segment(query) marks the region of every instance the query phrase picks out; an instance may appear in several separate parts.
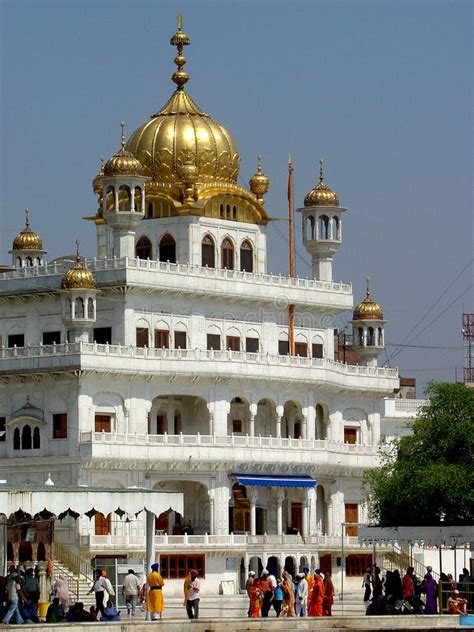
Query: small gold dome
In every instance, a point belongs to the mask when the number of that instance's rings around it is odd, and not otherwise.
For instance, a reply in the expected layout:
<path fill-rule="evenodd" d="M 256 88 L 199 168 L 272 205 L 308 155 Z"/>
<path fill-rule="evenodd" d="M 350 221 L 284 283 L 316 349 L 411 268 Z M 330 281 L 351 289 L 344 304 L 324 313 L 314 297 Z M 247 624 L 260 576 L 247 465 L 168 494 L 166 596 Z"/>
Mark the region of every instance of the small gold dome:
<path fill-rule="evenodd" d="M 77 247 L 76 262 L 74 266 L 65 272 L 62 278 L 61 284 L 61 288 L 66 290 L 75 289 L 95 289 L 96 286 L 94 274 L 82 265 L 81 258 L 79 254 L 79 245 L 76 241 Z"/>
<path fill-rule="evenodd" d="M 96 195 L 102 195 L 103 191 L 103 187 L 104 165 L 104 159 L 102 155 L 100 159 L 101 166 L 99 171 L 92 181 L 92 186 L 93 190 Z"/>
<path fill-rule="evenodd" d="M 104 176 L 145 176 L 145 170 L 143 166 L 135 157 L 131 152 L 125 149 L 124 122 L 121 123 L 122 128 L 121 149 L 105 164 L 104 171 Z"/>
<path fill-rule="evenodd" d="M 367 279 L 367 287 L 366 296 L 362 302 L 358 305 L 356 307 L 353 312 L 353 320 L 383 320 L 383 311 L 379 305 L 373 301 L 370 295 L 369 283 Z"/>
<path fill-rule="evenodd" d="M 320 173 L 319 182 L 306 196 L 304 200 L 304 206 L 307 207 L 318 206 L 339 207 L 339 198 L 337 194 L 324 183 L 323 166 L 323 161 L 320 159 Z"/>
<path fill-rule="evenodd" d="M 26 216 L 25 227 L 15 238 L 12 245 L 12 251 L 22 250 L 41 251 L 43 250 L 43 244 L 39 235 L 32 231 L 29 225 L 29 217 L 28 219 L 29 210 L 25 209 Z"/>
<path fill-rule="evenodd" d="M 251 178 L 249 182 L 250 189 L 256 196 L 258 201 L 263 205 L 263 196 L 268 192 L 270 180 L 262 171 L 261 156 L 258 156 L 258 164 L 257 171 Z"/>

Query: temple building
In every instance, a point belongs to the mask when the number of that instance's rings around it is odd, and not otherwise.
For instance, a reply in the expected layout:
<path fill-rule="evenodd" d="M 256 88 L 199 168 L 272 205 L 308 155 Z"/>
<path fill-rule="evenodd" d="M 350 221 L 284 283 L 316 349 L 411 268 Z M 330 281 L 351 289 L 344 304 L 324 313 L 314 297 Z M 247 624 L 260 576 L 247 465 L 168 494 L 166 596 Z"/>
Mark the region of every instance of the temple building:
<path fill-rule="evenodd" d="M 270 183 L 259 158 L 248 188 L 238 184 L 240 155 L 230 132 L 195 103 L 187 91 L 184 49 L 191 42 L 180 24 L 170 43 L 176 47 L 174 90 L 167 102 L 127 138 L 123 124 L 118 152 L 102 164 L 92 183 L 99 207 L 87 218 L 98 239 L 95 258 L 65 256 L 49 261 L 40 236 L 30 226 L 30 218 L 12 244 L 10 269 L 0 273 L 0 474 L 10 485 L 49 482 L 64 487 L 144 488 L 184 494 L 184 514 L 168 511 L 155 519 L 156 552 L 169 593 L 180 594 L 187 569 L 198 568 L 209 594 L 241 591 L 248 568 L 297 571 L 304 566 L 331 570 L 337 582 L 341 573 L 358 584 L 372 553 L 357 544 L 357 524 L 368 521 L 362 486 L 364 471 L 377 465 L 379 442 L 384 433 L 380 402 L 400 388 L 398 370 L 377 365 L 384 346 L 385 315 L 369 293 L 354 310 L 352 284 L 333 281 L 333 260 L 343 240 L 344 208 L 322 173 L 297 210 L 303 229 L 301 242 L 312 260 L 312 278 L 285 277 L 267 271 L 267 227 L 272 218 L 264 203 Z M 19 528 L 10 517 L 8 560 L 28 561 L 51 555 L 64 561 L 75 556 L 90 564 L 115 558 L 128 562 L 144 558 L 144 517 L 118 512 L 106 516 L 96 513 L 55 522 L 51 529 Z M 334 322 L 337 315 L 352 310 L 353 354 L 358 363 L 345 362 L 335 349 Z M 40 224 L 40 211 L 31 214 L 33 228 Z M 294 309 L 294 328 L 289 323 L 289 305 Z"/>

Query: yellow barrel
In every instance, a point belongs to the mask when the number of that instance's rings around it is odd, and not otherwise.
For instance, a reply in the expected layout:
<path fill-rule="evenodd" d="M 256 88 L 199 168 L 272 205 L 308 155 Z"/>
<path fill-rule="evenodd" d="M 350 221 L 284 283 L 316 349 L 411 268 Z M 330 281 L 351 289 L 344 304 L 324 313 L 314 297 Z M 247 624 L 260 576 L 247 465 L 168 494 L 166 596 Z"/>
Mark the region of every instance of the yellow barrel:
<path fill-rule="evenodd" d="M 49 602 L 39 602 L 38 607 L 38 614 L 39 618 L 45 618 L 47 613 L 48 608 L 50 604 Z"/>

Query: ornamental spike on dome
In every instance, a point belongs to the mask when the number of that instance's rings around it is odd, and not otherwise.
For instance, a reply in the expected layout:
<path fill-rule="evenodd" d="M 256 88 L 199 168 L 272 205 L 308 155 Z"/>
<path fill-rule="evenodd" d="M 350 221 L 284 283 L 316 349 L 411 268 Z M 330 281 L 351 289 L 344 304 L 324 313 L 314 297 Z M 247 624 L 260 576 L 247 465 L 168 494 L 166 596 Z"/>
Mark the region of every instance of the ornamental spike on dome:
<path fill-rule="evenodd" d="M 339 207 L 339 198 L 336 192 L 327 186 L 324 181 L 323 160 L 320 158 L 319 165 L 319 182 L 306 196 L 304 200 L 304 206 L 309 207 L 315 206 L 334 207 Z"/>
<path fill-rule="evenodd" d="M 19 251 L 23 250 L 34 251 L 43 251 L 43 244 L 39 235 L 32 231 L 30 227 L 29 216 L 29 209 L 25 208 L 25 227 L 15 238 L 12 245 L 12 251 Z"/>
<path fill-rule="evenodd" d="M 82 263 L 82 259 L 80 255 L 79 246 L 79 240 L 76 240 L 76 264 L 64 273 L 61 283 L 61 288 L 65 290 L 78 289 L 85 289 L 92 290 L 96 288 L 95 278 L 91 271 L 85 268 Z"/>
<path fill-rule="evenodd" d="M 251 178 L 249 182 L 250 190 L 254 193 L 257 198 L 257 201 L 262 205 L 264 201 L 263 197 L 268 191 L 270 182 L 268 177 L 263 173 L 262 168 L 262 159 L 260 155 L 257 158 L 257 171 Z"/>
<path fill-rule="evenodd" d="M 174 61 L 177 66 L 177 69 L 172 76 L 173 82 L 178 86 L 176 90 L 183 90 L 183 88 L 189 79 L 189 75 L 183 68 L 187 61 L 183 53 L 183 48 L 190 44 L 190 39 L 182 30 L 182 15 L 178 14 L 177 17 L 177 32 L 171 37 L 170 42 L 171 46 L 176 46 L 177 50 L 177 54 Z"/>
<path fill-rule="evenodd" d="M 141 177 L 145 175 L 143 166 L 135 157 L 132 152 L 125 149 L 125 124 L 123 120 L 120 125 L 121 127 L 121 149 L 104 165 L 104 175 L 108 177 L 115 176 L 137 176 Z"/>
<path fill-rule="evenodd" d="M 100 167 L 97 175 L 93 178 L 92 185 L 93 190 L 96 195 L 101 195 L 103 191 L 103 186 L 102 179 L 104 175 L 104 158 L 103 154 L 100 158 Z"/>

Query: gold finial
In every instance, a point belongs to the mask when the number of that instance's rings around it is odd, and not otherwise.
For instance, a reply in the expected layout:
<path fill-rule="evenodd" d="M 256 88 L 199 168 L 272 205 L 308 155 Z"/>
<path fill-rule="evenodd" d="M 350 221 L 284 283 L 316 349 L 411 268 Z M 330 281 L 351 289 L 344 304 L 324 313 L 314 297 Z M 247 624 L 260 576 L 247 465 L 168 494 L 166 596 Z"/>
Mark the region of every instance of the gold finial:
<path fill-rule="evenodd" d="M 178 14 L 177 17 L 177 32 L 171 37 L 170 42 L 171 46 L 176 46 L 177 50 L 177 54 L 174 61 L 177 66 L 177 70 L 173 73 L 172 78 L 173 82 L 178 86 L 177 90 L 182 90 L 189 78 L 188 73 L 183 68 L 186 62 L 186 59 L 183 53 L 183 48 L 190 44 L 190 39 L 182 30 L 182 15 Z"/>
<path fill-rule="evenodd" d="M 258 173 L 262 173 L 262 157 L 263 156 L 259 155 L 257 157 L 257 171 Z"/>
<path fill-rule="evenodd" d="M 320 168 L 320 172 L 319 179 L 321 183 L 324 181 L 323 166 L 323 159 L 320 159 L 319 162 Z"/>
<path fill-rule="evenodd" d="M 76 239 L 75 244 L 76 242 L 76 259 L 77 263 L 80 263 L 80 251 L 79 247 L 80 245 L 80 241 Z"/>
<path fill-rule="evenodd" d="M 366 279 L 366 296 L 369 297 L 370 297 L 370 279 L 369 275 Z"/>
<path fill-rule="evenodd" d="M 121 149 L 124 150 L 125 146 L 125 131 L 124 133 L 125 124 L 123 120 L 120 125 L 121 125 Z"/>
<path fill-rule="evenodd" d="M 103 174 L 104 170 L 104 157 L 102 154 L 100 157 L 100 173 Z"/>
<path fill-rule="evenodd" d="M 25 210 L 25 227 L 28 228 L 29 228 L 29 210 L 27 207 Z"/>

